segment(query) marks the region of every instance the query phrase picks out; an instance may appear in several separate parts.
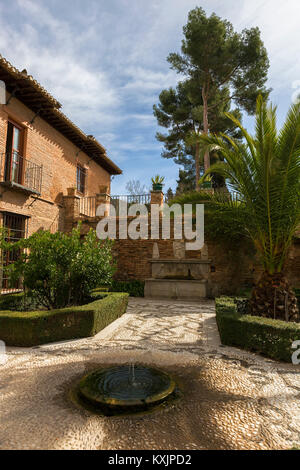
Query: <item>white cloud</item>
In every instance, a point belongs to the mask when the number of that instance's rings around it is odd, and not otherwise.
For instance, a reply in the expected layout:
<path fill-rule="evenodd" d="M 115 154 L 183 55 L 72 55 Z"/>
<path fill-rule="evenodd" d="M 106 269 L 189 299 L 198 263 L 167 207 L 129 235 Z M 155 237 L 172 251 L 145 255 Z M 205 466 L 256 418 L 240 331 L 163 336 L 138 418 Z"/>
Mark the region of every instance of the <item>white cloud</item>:
<path fill-rule="evenodd" d="M 111 124 L 111 113 L 120 106 L 120 98 L 116 89 L 112 87 L 109 75 L 104 69 L 95 69 L 92 64 L 87 63 L 80 53 L 76 53 L 72 39 L 73 33 L 65 22 L 54 18 L 47 9 L 29 0 L 24 0 L 18 2 L 33 23 L 24 25 L 24 28 L 17 29 L 6 21 L 2 21 L 0 32 L 0 50 L 13 64 L 20 69 L 26 68 L 29 74 L 33 75 L 41 84 L 63 104 L 63 111 L 81 125 L 88 125 L 92 120 Z M 50 33 L 49 42 L 41 43 L 41 32 L 34 24 L 34 20 L 39 21 L 39 28 L 49 28 Z M 116 121 L 116 115 L 112 118 Z"/>
<path fill-rule="evenodd" d="M 300 32 L 299 24 L 300 12 L 300 5 L 299 0 L 288 0 L 282 2 L 271 0 L 259 0 L 251 2 L 244 0 L 239 7 L 239 9 L 233 9 L 231 14 L 234 24 L 240 28 L 256 26 L 260 28 L 263 40 L 267 49 L 270 60 L 270 83 L 276 93 L 282 88 L 291 87 L 292 81 L 300 79 L 300 63 L 298 59 L 299 54 Z"/>
<path fill-rule="evenodd" d="M 7 0 L 0 0 L 0 53 L 20 69 L 26 68 L 39 82 L 63 104 L 63 111 L 88 133 L 92 133 L 107 147 L 109 155 L 119 163 L 124 163 L 123 170 L 130 169 L 138 179 L 151 171 L 151 166 L 160 172 L 165 171 L 169 174 L 177 175 L 178 169 L 171 161 L 167 162 L 160 157 L 161 145 L 155 141 L 156 123 L 152 113 L 152 105 L 158 101 L 158 95 L 163 88 L 174 86 L 180 77 L 170 70 L 166 57 L 171 52 L 180 51 L 183 25 L 186 23 L 188 12 L 198 4 L 195 0 L 106 0 L 52 0 L 48 2 L 41 0 L 14 0 L 7 9 Z M 210 14 L 214 11 L 223 18 L 230 20 L 237 29 L 241 30 L 246 27 L 259 26 L 270 57 L 270 84 L 274 89 L 273 96 L 282 107 L 289 106 L 293 82 L 300 79 L 300 63 L 298 59 L 300 39 L 299 17 L 300 9 L 299 0 L 287 0 L 283 3 L 272 0 L 242 0 L 237 4 L 236 0 L 201 0 L 201 6 Z M 140 165 L 136 164 L 138 152 Z"/>

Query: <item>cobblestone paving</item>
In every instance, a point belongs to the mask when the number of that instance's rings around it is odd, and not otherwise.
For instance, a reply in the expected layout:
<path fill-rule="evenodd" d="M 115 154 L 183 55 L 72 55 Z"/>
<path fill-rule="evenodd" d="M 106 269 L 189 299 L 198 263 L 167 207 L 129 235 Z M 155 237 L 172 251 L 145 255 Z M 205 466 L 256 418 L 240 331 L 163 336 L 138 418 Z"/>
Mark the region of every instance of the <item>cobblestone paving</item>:
<path fill-rule="evenodd" d="M 0 449 L 244 449 L 287 449 L 300 444 L 300 367 L 279 363 L 239 350 L 221 346 L 215 322 L 213 302 L 189 303 L 132 299 L 125 315 L 93 338 L 53 344 L 31 349 L 8 348 L 8 362 L 0 367 Z M 183 392 L 183 398 L 169 407 L 141 416 L 108 418 L 94 415 L 76 406 L 70 399 L 69 391 L 78 381 L 83 374 L 103 365 L 125 363 L 133 361 L 156 366 L 168 371 L 176 378 Z"/>

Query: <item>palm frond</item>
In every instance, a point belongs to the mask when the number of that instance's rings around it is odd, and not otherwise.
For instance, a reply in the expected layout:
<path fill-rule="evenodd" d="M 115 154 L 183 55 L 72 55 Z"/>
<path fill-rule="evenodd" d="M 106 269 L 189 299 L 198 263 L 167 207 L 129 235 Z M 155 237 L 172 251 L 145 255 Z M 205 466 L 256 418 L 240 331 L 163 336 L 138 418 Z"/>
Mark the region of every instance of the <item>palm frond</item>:
<path fill-rule="evenodd" d="M 243 221 L 248 231 L 263 259 L 265 268 L 271 273 L 281 270 L 295 230 L 300 222 L 300 105 L 293 105 L 288 114 L 285 124 L 278 134 L 276 120 L 276 107 L 267 107 L 260 96 L 257 101 L 255 133 L 254 137 L 249 134 L 235 117 L 231 115 L 227 115 L 240 129 L 244 138 L 244 142 L 237 141 L 226 135 L 222 134 L 218 136 L 199 136 L 198 139 L 204 150 L 216 146 L 224 159 L 224 163 L 218 163 L 209 168 L 203 177 L 202 182 L 210 173 L 217 173 L 226 178 L 233 190 L 239 194 L 239 200 L 243 202 L 247 208 L 247 218 Z"/>

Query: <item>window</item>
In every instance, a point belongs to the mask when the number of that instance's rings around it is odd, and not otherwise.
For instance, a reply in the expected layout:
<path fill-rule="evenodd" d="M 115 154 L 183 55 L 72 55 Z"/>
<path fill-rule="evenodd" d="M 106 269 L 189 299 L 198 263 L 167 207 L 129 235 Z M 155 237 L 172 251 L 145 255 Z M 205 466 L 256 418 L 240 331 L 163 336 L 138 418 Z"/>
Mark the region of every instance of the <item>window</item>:
<path fill-rule="evenodd" d="M 22 238 L 26 238 L 27 232 L 27 224 L 28 218 L 24 216 L 17 214 L 5 212 L 3 214 L 3 226 L 7 231 L 5 240 L 9 242 L 16 242 Z M 19 282 L 15 285 L 11 285 L 5 271 L 5 267 L 16 261 L 20 255 L 20 251 L 16 249 L 16 250 L 5 251 L 5 249 L 2 254 L 3 258 L 3 266 L 4 270 L 2 282 L 2 289 L 16 289 L 20 287 Z"/>
<path fill-rule="evenodd" d="M 16 182 L 14 183 L 22 184 L 23 180 L 23 169 L 24 164 L 22 155 L 23 145 L 23 129 L 15 124 L 9 121 L 7 131 L 6 151 L 5 166 L 5 181 Z"/>
<path fill-rule="evenodd" d="M 77 165 L 77 189 L 80 193 L 84 194 L 86 189 L 86 171 L 81 165 Z"/>

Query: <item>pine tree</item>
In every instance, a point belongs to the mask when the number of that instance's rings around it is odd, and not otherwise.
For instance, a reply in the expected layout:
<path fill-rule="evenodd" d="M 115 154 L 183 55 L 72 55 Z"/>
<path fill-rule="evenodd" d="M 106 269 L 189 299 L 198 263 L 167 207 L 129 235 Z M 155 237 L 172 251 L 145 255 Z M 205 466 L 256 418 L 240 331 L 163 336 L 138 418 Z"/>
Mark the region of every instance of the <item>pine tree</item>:
<path fill-rule="evenodd" d="M 194 146 L 186 145 L 185 138 L 191 132 L 198 134 L 207 134 L 221 131 L 230 134 L 235 129 L 235 125 L 224 116 L 224 112 L 228 112 L 234 103 L 237 108 L 232 114 L 239 118 L 242 109 L 252 115 L 255 111 L 256 99 L 259 94 L 266 100 L 270 92 L 265 86 L 269 67 L 268 55 L 260 36 L 259 28 L 246 29 L 239 33 L 235 32 L 231 23 L 227 20 L 223 20 L 214 13 L 208 18 L 203 8 L 198 7 L 189 12 L 187 24 L 183 28 L 184 38 L 182 42 L 181 54 L 171 53 L 167 59 L 173 69 L 184 77 L 184 81 L 179 83 L 176 89 L 172 88 L 162 91 L 159 97 L 159 104 L 154 107 L 154 114 L 158 120 L 158 124 L 168 129 L 168 134 L 157 134 L 157 139 L 165 144 L 165 150 L 161 156 L 168 158 L 174 158 L 175 162 L 183 165 L 186 159 L 194 158 L 196 183 L 197 189 L 200 172 L 200 145 L 196 142 Z M 204 156 L 204 169 L 208 169 L 210 165 L 210 156 L 207 151 Z"/>

